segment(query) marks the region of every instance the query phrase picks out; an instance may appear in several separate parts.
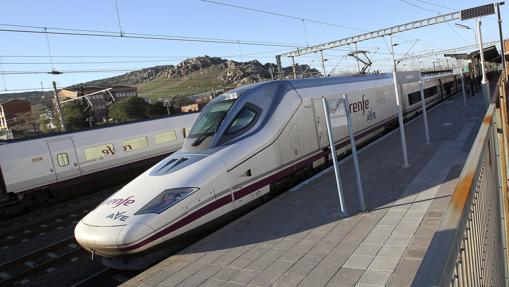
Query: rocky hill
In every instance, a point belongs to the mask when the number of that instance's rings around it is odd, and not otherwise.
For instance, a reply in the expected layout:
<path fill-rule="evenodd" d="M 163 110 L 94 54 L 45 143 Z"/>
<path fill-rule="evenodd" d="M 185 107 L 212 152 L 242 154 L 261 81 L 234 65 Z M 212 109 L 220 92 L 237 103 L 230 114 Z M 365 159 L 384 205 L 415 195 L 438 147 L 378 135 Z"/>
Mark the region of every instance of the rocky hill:
<path fill-rule="evenodd" d="M 87 85 L 98 85 L 102 86 L 121 85 L 137 86 L 141 96 L 155 99 L 171 97 L 177 95 L 185 95 L 206 92 L 215 89 L 229 88 L 257 82 L 269 80 L 276 77 L 277 71 L 276 65 L 271 63 L 262 64 L 256 60 L 245 62 L 240 62 L 214 57 L 204 56 L 202 57 L 190 58 L 176 65 L 168 65 L 151 67 L 113 77 L 85 83 Z M 296 68 L 300 71 L 305 71 L 308 76 L 320 74 L 317 70 L 313 69 L 306 65 L 300 65 Z M 282 69 L 284 77 L 289 77 L 292 73 L 292 67 L 286 67 Z"/>
<path fill-rule="evenodd" d="M 241 62 L 214 57 L 205 56 L 188 59 L 176 65 L 165 65 L 146 68 L 113 77 L 88 82 L 82 84 L 87 85 L 107 86 L 118 85 L 138 86 L 139 96 L 156 100 L 172 97 L 178 95 L 190 95 L 218 90 L 227 89 L 257 82 L 269 80 L 277 77 L 277 66 L 271 63 L 262 64 L 256 60 Z M 41 92 L 28 92 L 6 95 L 0 95 L 0 99 L 11 98 L 40 97 Z M 318 71 L 306 65 L 297 65 L 297 69 L 301 75 L 314 76 L 319 75 Z M 291 77 L 293 73 L 291 67 L 283 67 L 283 77 Z"/>

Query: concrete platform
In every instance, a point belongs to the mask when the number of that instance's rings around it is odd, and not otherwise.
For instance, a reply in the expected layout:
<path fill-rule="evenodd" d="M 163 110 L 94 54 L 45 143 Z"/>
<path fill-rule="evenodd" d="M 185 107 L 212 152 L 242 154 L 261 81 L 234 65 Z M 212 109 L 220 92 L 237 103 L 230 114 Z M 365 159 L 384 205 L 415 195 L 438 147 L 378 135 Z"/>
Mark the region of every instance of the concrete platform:
<path fill-rule="evenodd" d="M 359 157 L 362 177 L 369 212 L 359 213 L 353 167 L 351 159 L 343 160 L 340 166 L 347 208 L 352 216 L 340 219 L 338 198 L 332 169 L 328 170 L 260 207 L 175 255 L 168 258 L 122 285 L 127 286 L 383 286 L 409 286 L 419 266 L 447 204 L 482 119 L 483 107 L 480 96 L 468 97 L 468 107 L 464 109 L 461 97 L 456 95 L 456 100 L 450 103 L 443 103 L 428 113 L 432 145 L 425 145 L 422 118 L 418 118 L 406 125 L 408 149 L 410 168 L 403 168 L 399 134 L 397 130 L 362 150 Z"/>

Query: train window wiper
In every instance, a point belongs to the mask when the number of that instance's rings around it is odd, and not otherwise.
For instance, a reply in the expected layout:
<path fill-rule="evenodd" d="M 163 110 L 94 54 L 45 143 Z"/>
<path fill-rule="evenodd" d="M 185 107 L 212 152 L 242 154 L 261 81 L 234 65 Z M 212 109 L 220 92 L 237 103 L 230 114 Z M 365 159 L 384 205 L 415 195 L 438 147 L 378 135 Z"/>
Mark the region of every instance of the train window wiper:
<path fill-rule="evenodd" d="M 212 135 L 211 131 L 214 126 L 213 122 L 212 124 L 207 127 L 204 133 L 201 134 L 192 144 L 192 146 L 198 146 L 207 138 Z M 217 128 L 216 129 L 217 131 Z"/>
<path fill-rule="evenodd" d="M 192 143 L 192 146 L 199 146 L 204 140 L 210 136 L 213 136 L 217 131 L 221 125 L 227 113 L 223 113 L 221 117 L 213 122 L 212 124 L 208 126 L 204 132 Z"/>

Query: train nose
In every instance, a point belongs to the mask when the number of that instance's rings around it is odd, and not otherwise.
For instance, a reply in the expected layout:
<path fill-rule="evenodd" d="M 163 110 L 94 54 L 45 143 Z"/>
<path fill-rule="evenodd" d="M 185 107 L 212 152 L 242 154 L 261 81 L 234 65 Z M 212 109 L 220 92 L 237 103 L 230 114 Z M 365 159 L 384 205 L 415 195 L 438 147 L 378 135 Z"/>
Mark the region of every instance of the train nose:
<path fill-rule="evenodd" d="M 91 252 L 99 255 L 109 257 L 116 256 L 128 253 L 126 249 L 154 232 L 154 230 L 146 225 L 142 224 L 131 224 L 120 226 L 96 226 L 85 224 L 82 219 L 77 225 L 74 231 L 75 238 L 82 247 Z"/>

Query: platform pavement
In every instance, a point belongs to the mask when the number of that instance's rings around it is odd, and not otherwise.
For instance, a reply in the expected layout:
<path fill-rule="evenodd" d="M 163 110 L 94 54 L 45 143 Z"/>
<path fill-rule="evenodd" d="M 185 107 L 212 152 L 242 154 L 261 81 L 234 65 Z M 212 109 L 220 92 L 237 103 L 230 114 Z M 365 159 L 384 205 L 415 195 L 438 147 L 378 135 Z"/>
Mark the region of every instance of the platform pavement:
<path fill-rule="evenodd" d="M 467 97 L 468 107 L 464 108 L 462 98 L 457 96 L 453 103 L 443 103 L 428 113 L 431 141 L 431 145 L 425 145 L 422 117 L 406 124 L 406 130 L 410 168 L 402 168 L 401 144 L 398 130 L 363 149 L 359 156 L 360 168 L 369 212 L 358 213 L 358 203 L 352 161 L 346 158 L 339 166 L 345 193 L 346 205 L 352 215 L 347 218 L 339 218 L 339 206 L 333 173 L 330 169 L 297 188 L 285 193 L 126 282 L 122 286 L 341 286 L 409 286 L 419 266 L 447 204 L 482 119 L 483 111 L 481 96 Z"/>

